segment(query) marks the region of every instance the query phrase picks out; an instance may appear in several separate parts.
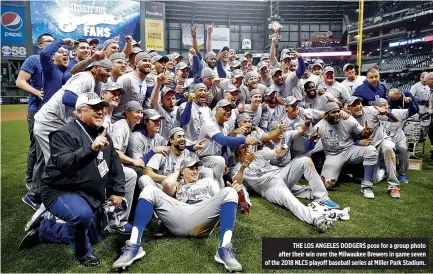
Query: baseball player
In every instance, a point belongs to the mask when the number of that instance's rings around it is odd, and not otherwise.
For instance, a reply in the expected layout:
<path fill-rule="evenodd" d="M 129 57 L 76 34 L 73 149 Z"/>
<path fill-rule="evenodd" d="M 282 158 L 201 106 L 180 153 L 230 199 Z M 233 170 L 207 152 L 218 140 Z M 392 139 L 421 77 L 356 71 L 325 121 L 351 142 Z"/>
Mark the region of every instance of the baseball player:
<path fill-rule="evenodd" d="M 285 75 L 280 68 L 276 67 L 271 71 L 271 75 L 275 86 L 279 89 L 277 95 L 277 96 L 285 98 L 293 94 L 293 90 L 297 85 L 300 79 L 306 70 L 306 66 L 304 61 L 300 54 L 296 52 L 292 52 L 293 56 L 298 59 L 299 65 L 295 72 L 289 72 Z M 291 57 L 282 55 L 282 58 L 288 59 Z"/>
<path fill-rule="evenodd" d="M 301 220 L 318 228 L 321 233 L 331 229 L 333 223 L 324 219 L 326 218 L 312 209 L 302 204 L 292 193 L 287 186 L 291 184 L 293 170 L 291 170 L 292 166 L 290 165 L 282 169 L 276 166 L 270 165 L 271 160 L 283 155 L 287 152 L 281 145 L 273 150 L 266 147 L 262 150 L 258 151 L 253 154 L 244 144 L 235 149 L 235 155 L 238 163 L 230 169 L 230 176 L 233 181 L 242 182 L 252 188 L 255 192 L 259 194 L 267 200 L 271 202 L 285 207 L 291 211 L 295 216 Z M 251 163 L 246 167 L 243 163 L 248 160 Z"/>
<path fill-rule="evenodd" d="M 105 59 L 103 60 L 94 62 L 88 69 L 88 71 L 75 74 L 65 83 L 60 90 L 56 92 L 50 100 L 44 105 L 42 107 L 35 116 L 34 132 L 44 156 L 45 163 L 47 162 L 50 156 L 49 145 L 49 133 L 62 127 L 74 117 L 75 104 L 78 97 L 81 94 L 89 92 L 93 92 L 96 82 L 106 82 L 111 73 L 112 67 L 111 61 Z"/>
<path fill-rule="evenodd" d="M 112 129 L 113 129 L 112 120 L 112 115 L 114 110 L 119 104 L 122 96 L 126 95 L 126 91 L 122 88 L 115 82 L 112 82 L 112 83 L 105 85 L 103 91 L 102 89 L 100 95 L 102 100 L 106 101 L 109 103 L 103 124 L 103 128 L 107 129 L 107 134 L 111 135 Z"/>
<path fill-rule="evenodd" d="M 169 138 L 170 150 L 166 153 L 155 153 L 147 163 L 144 172 L 145 176 L 140 177 L 139 182 L 140 189 L 143 189 L 147 182 L 151 182 L 162 190 L 162 181 L 170 175 L 180 168 L 180 164 L 182 160 L 189 157 L 198 160 L 198 155 L 186 148 L 186 142 L 185 133 L 182 128 L 176 127 L 171 129 Z M 202 178 L 208 177 L 213 179 L 213 170 L 204 167 L 200 167 L 199 174 L 201 179 Z M 193 150 L 197 151 L 203 148 L 204 141 L 198 143 L 194 146 Z"/>
<path fill-rule="evenodd" d="M 354 65 L 350 63 L 346 63 L 343 67 L 343 71 L 346 78 L 342 83 L 347 89 L 349 91 L 350 95 L 352 95 L 357 87 L 363 84 L 363 83 L 366 79 L 366 77 L 364 76 L 356 75 L 355 67 Z"/>
<path fill-rule="evenodd" d="M 199 136 L 197 140 L 205 140 L 204 149 L 197 152 L 205 167 L 213 169 L 216 178 L 220 183 L 221 188 L 223 188 L 225 184 L 223 178 L 223 172 L 226 167 L 224 157 L 226 153 L 226 146 L 231 147 L 235 147 L 241 144 L 256 145 L 259 141 L 253 137 L 228 137 L 229 129 L 229 124 L 225 123 L 230 119 L 233 106 L 229 101 L 224 99 L 217 102 L 216 109 L 215 121 L 210 119 L 209 120 L 205 120 L 201 126 Z"/>
<path fill-rule="evenodd" d="M 300 100 L 299 100 L 292 96 L 288 96 L 284 101 L 284 104 L 286 108 L 286 113 L 281 122 L 285 124 L 288 130 L 294 130 L 308 123 L 315 122 L 319 120 L 324 116 L 324 112 L 313 109 L 306 109 L 299 107 Z M 293 144 L 291 147 L 292 153 L 294 157 L 300 156 L 304 156 L 307 152 L 305 147 L 305 143 L 309 136 L 313 133 L 312 128 L 310 128 L 305 134 L 301 135 L 296 135 L 294 139 Z M 314 149 L 312 153 L 320 151 L 321 147 L 320 142 Z"/>
<path fill-rule="evenodd" d="M 306 91 L 305 88 L 305 84 L 308 82 L 313 82 L 316 86 L 316 88 L 321 81 L 320 77 L 317 76 L 313 74 L 309 71 L 309 65 L 310 64 L 306 63 L 306 69 L 304 73 L 302 75 L 297 84 L 293 89 L 293 96 L 298 99 L 302 100 L 305 96 Z"/>
<path fill-rule="evenodd" d="M 160 133 L 165 139 L 169 139 L 169 133 L 172 128 L 181 126 L 180 122 L 177 118 L 177 113 L 179 108 L 176 104 L 176 92 L 173 88 L 165 87 L 161 90 L 161 87 L 165 81 L 165 74 L 160 74 L 157 78 L 157 82 L 150 98 L 150 104 L 151 108 L 156 110 L 165 118 L 161 120 L 161 126 Z M 186 114 L 181 115 L 187 115 Z"/>
<path fill-rule="evenodd" d="M 365 128 L 358 123 L 352 116 L 345 120 L 341 119 L 340 113 L 341 111 L 337 103 L 331 102 L 325 106 L 325 117 L 313 127 L 313 132 L 317 132 L 323 146 L 326 156 L 325 162 L 321 174 L 324 178 L 325 182 L 325 186 L 329 187 L 334 186 L 338 179 L 339 174 L 344 165 L 351 163 L 357 163 L 362 162 L 364 167 L 364 179 L 361 183 L 361 191 L 366 198 L 374 198 L 374 194 L 372 190 L 373 182 L 373 176 L 378 158 L 378 152 L 374 146 L 369 145 L 369 142 L 359 145 L 355 145 L 352 135 L 355 134 L 364 139 L 369 138 L 373 132 L 371 128 Z M 316 137 L 310 138 L 310 141 Z"/>
<path fill-rule="evenodd" d="M 286 110 L 284 104 L 284 99 L 281 97 L 277 97 L 277 89 L 275 85 L 271 85 L 265 92 L 264 96 L 264 100 L 266 104 L 266 110 L 263 111 L 262 118 L 260 122 L 260 128 L 265 128 L 267 129 L 269 124 L 274 121 L 281 121 L 286 113 Z"/>
<path fill-rule="evenodd" d="M 317 89 L 316 90 L 317 85 L 313 82 L 312 81 L 308 81 L 304 84 L 304 88 L 306 95 L 303 99 L 302 98 L 300 104 L 306 109 L 313 109 L 321 111 L 323 111 L 326 104 L 334 99 L 333 95 L 328 92 L 326 92 L 322 95 L 318 94 Z"/>
<path fill-rule="evenodd" d="M 251 98 L 250 94 L 252 90 L 256 89 L 260 90 L 261 94 L 263 94 L 266 89 L 265 85 L 259 83 L 259 78 L 256 72 L 254 71 L 249 71 L 245 76 L 245 83 L 246 85 L 241 86 L 240 89 L 240 93 L 238 97 L 238 103 L 246 104 L 250 103 Z"/>
<path fill-rule="evenodd" d="M 40 202 L 39 193 L 39 183 L 36 182 L 41 174 L 37 174 L 38 171 L 43 173 L 43 167 L 41 167 L 44 163 L 42 152 L 37 146 L 34 134 L 34 125 L 35 121 L 34 116 L 39 110 L 43 95 L 43 85 L 42 68 L 40 62 L 40 54 L 32 55 L 25 60 L 20 69 L 16 82 L 17 87 L 29 93 L 28 102 L 28 113 L 27 117 L 30 140 L 30 144 L 27 157 L 26 185 L 29 190 L 27 194 L 21 199 L 29 206 L 36 210 Z M 51 34 L 43 33 L 36 40 L 38 48 L 41 50 L 55 41 Z"/>
<path fill-rule="evenodd" d="M 290 176 L 287 181 L 285 181 L 288 187 L 294 196 L 300 198 L 312 199 L 319 203 L 335 209 L 339 208 L 338 204 L 334 202 L 328 197 L 328 193 L 320 176 L 317 172 L 311 159 L 306 156 L 302 156 L 295 158 L 291 157 L 290 149 L 296 136 L 303 135 L 308 129 L 307 124 L 294 130 L 289 130 L 273 137 L 269 142 L 265 142 L 265 145 L 271 149 L 281 146 L 286 146 L 285 154 L 276 158 L 271 160 L 269 164 L 283 168 L 290 166 Z M 303 176 L 307 180 L 309 187 L 301 186 L 296 184 Z M 273 122 L 269 125 L 269 129 L 271 132 L 279 127 L 277 122 Z"/>
<path fill-rule="evenodd" d="M 262 119 L 263 108 L 262 110 L 262 94 L 259 89 L 254 89 L 250 91 L 250 104 L 246 104 L 244 107 L 244 112 L 248 114 L 252 117 L 252 123 L 254 127 L 259 127 Z"/>
<path fill-rule="evenodd" d="M 165 118 L 156 111 L 157 110 L 152 109 L 144 110 L 144 117 L 143 121 L 138 124 L 135 128 L 129 139 L 127 150 L 127 155 L 136 160 L 142 159 L 145 164 L 153 155 L 157 153 L 161 153 L 165 155 L 169 152 L 169 147 L 167 147 L 167 140 L 159 134 L 161 122 L 161 120 Z"/>
<path fill-rule="evenodd" d="M 151 69 L 150 56 L 144 52 L 140 52 L 135 56 L 136 67 L 134 71 L 125 74 L 121 76 L 117 79 L 117 83 L 125 90 L 127 94 L 121 98 L 121 101 L 119 105 L 114 111 L 113 120 L 119 120 L 123 118 L 123 113 L 125 112 L 126 104 L 131 101 L 136 101 L 142 105 L 145 100 L 146 96 L 147 87 L 146 80 L 146 76 L 151 73 Z"/>
<path fill-rule="evenodd" d="M 199 83 L 194 86 L 192 91 L 194 94 L 193 98 L 191 94 L 191 97 L 188 102 L 183 103 L 179 108 L 177 116 L 182 126 L 185 131 L 187 140 L 187 145 L 195 144 L 198 139 L 200 133 L 200 129 L 204 121 L 211 119 L 211 109 L 206 105 L 207 99 L 207 87 L 203 83 Z M 187 113 L 184 116 L 183 113 Z"/>
<path fill-rule="evenodd" d="M 268 87 L 271 85 L 271 79 L 269 71 L 269 67 L 267 62 L 262 61 L 257 65 L 259 76 L 260 74 L 260 83 Z"/>
<path fill-rule="evenodd" d="M 116 82 L 119 77 L 123 75 L 127 72 L 127 67 L 126 58 L 124 54 L 122 53 L 115 53 L 110 56 L 110 60 L 113 64 L 113 69 L 111 75 L 108 80 L 106 84 L 110 84 L 112 82 Z"/>
<path fill-rule="evenodd" d="M 421 125 L 422 127 L 426 127 L 430 126 L 431 118 L 428 112 L 431 95 L 430 87 L 427 86 L 425 80 L 424 82 L 424 78 L 427 74 L 427 72 L 423 72 L 420 77 L 420 81 L 413 85 L 410 90 L 415 99 L 418 104 L 419 108 L 419 120 L 421 121 Z"/>
<path fill-rule="evenodd" d="M 172 234 L 177 236 L 194 237 L 203 237 L 208 236 L 219 222 L 221 227 L 219 247 L 214 258 L 229 271 L 242 271 L 242 266 L 237 260 L 231 242 L 238 203 L 238 192 L 241 187 L 237 184 L 220 189 L 217 182 L 213 179 L 209 178 L 198 179 L 198 168 L 204 164 L 192 158 L 187 158 L 182 161 L 178 170 L 166 178 L 163 182 L 163 191 L 151 184 L 146 185 L 140 195 L 134 220 L 134 231 L 122 250 L 122 254 L 113 264 L 113 269 L 125 268 L 144 256 L 145 252 L 141 246 L 141 241 L 144 230 L 155 213 Z"/>
<path fill-rule="evenodd" d="M 382 156 L 385 163 L 385 168 L 388 175 L 388 191 L 391 197 L 396 198 L 400 198 L 399 182 L 397 178 L 396 166 L 395 145 L 386 133 L 384 128 L 380 122 L 379 115 L 388 115 L 388 121 L 394 122 L 395 120 L 391 111 L 390 113 L 386 107 L 382 105 L 379 109 L 374 106 L 362 106 L 362 98 L 352 96 L 348 102 L 348 108 L 352 115 L 358 122 L 360 124 L 365 125 L 373 130 L 372 136 L 370 137 L 371 145 L 375 146 L 380 155 Z"/>
<path fill-rule="evenodd" d="M 323 81 L 323 82 L 319 84 L 318 88 L 323 88 L 325 91 L 330 93 L 333 97 L 337 99 L 343 104 L 350 98 L 350 94 L 346 87 L 337 81 L 335 79 L 334 69 L 332 67 L 328 66 L 324 68 Z"/>
<path fill-rule="evenodd" d="M 417 109 L 415 101 L 410 103 L 409 109 L 392 109 L 391 111 L 393 118 L 394 122 L 389 122 L 389 117 L 382 115 L 379 117 L 381 122 L 382 123 L 386 133 L 388 134 L 395 146 L 399 156 L 399 183 L 409 183 L 406 173 L 409 157 L 407 146 L 407 142 L 406 137 L 403 131 L 404 124 L 408 118 L 415 114 Z M 387 100 L 381 98 L 376 101 L 376 106 L 381 108 L 388 109 L 388 104 Z"/>
<path fill-rule="evenodd" d="M 125 175 L 125 198 L 131 206 L 133 198 L 135 187 L 137 180 L 137 172 L 132 168 L 124 165 L 130 165 L 135 166 L 141 169 L 145 169 L 145 164 L 141 158 L 134 158 L 127 156 L 127 148 L 129 147 L 130 137 L 132 134 L 132 129 L 138 124 L 139 124 L 143 117 L 143 109 L 139 102 L 131 101 L 126 104 L 124 116 L 125 118 L 114 123 L 111 135 L 113 141 L 113 145 L 122 163 L 123 171 Z M 132 228 L 131 224 L 127 223 L 130 211 L 130 206 L 122 215 L 121 219 L 124 226 L 116 227 L 109 226 L 108 231 L 112 233 L 129 234 Z"/>
<path fill-rule="evenodd" d="M 312 73 L 317 76 L 320 77 L 322 76 L 323 71 L 323 67 L 320 63 L 316 63 L 316 61 L 312 66 Z"/>

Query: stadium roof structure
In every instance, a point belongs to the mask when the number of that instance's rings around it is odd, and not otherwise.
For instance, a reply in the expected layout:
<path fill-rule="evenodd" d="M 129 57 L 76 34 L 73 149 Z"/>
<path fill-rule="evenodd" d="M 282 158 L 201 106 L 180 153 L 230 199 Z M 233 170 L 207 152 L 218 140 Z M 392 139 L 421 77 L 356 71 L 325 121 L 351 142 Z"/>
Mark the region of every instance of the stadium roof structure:
<path fill-rule="evenodd" d="M 327 0 L 317 1 L 308 0 L 302 1 L 269 1 L 265 0 L 247 1 L 193 1 L 182 0 L 178 1 L 158 1 L 166 4 L 166 19 L 175 21 L 198 22 L 208 22 L 212 21 L 216 23 L 241 22 L 267 22 L 269 14 L 270 6 L 278 3 L 278 13 L 284 22 L 332 22 L 330 21 L 341 22 L 344 13 L 351 12 L 355 12 L 358 7 L 358 1 L 325 1 Z M 368 6 L 372 4 L 366 0 L 365 5 Z"/>

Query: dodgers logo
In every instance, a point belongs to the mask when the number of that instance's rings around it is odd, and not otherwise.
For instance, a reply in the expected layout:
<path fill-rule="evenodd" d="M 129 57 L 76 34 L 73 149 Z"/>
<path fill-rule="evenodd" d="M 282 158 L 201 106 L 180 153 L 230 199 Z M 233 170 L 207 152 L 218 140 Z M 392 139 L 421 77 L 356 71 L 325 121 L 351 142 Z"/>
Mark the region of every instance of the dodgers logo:
<path fill-rule="evenodd" d="M 16 31 L 20 29 L 22 27 L 23 23 L 21 16 L 14 12 L 6 12 L 2 14 L 2 26 L 11 31 Z"/>

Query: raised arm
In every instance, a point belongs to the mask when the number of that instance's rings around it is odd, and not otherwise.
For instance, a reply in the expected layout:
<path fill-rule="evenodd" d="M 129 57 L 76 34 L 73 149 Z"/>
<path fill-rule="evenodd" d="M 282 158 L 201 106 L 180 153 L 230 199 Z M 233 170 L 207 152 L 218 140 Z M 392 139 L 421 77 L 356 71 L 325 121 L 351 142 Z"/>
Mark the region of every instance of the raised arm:
<path fill-rule="evenodd" d="M 278 61 L 277 62 L 276 51 L 276 45 L 278 41 L 276 36 L 272 40 L 270 50 L 270 64 L 271 66 L 275 66 Z"/>
<path fill-rule="evenodd" d="M 178 179 L 180 175 L 180 171 L 179 169 L 173 173 L 163 180 L 162 184 L 163 188 L 163 190 L 166 194 L 170 196 L 174 196 L 177 190 L 179 183 L 178 185 L 177 179 Z"/>
<path fill-rule="evenodd" d="M 71 74 L 75 74 L 81 72 L 82 72 L 94 61 L 101 60 L 105 58 L 105 56 L 103 52 L 101 51 L 96 51 L 91 57 L 87 57 L 87 58 L 79 62 L 71 68 Z"/>
<path fill-rule="evenodd" d="M 150 97 L 150 104 L 151 108 L 157 110 L 159 109 L 160 93 L 161 87 L 166 79 L 166 76 L 162 73 L 157 76 L 157 81 L 154 87 Z"/>
<path fill-rule="evenodd" d="M 210 25 L 207 29 L 207 33 L 206 48 L 206 52 L 208 52 L 212 51 L 212 41 L 211 41 L 214 24 L 213 22 L 212 25 Z"/>

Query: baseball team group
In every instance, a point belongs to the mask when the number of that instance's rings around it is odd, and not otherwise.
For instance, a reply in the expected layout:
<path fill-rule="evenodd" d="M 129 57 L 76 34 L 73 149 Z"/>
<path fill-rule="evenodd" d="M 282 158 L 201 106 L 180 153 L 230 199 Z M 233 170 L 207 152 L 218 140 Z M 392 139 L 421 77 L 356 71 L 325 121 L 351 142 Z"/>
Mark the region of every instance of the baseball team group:
<path fill-rule="evenodd" d="M 18 249 L 29 248 L 42 243 L 70 244 L 76 259 L 85 267 L 97 267 L 101 262 L 92 252 L 92 246 L 101 240 L 103 232 L 129 236 L 112 269 L 124 269 L 145 255 L 141 242 L 144 231 L 154 217 L 158 223 L 153 236 L 162 237 L 168 233 L 188 237 L 207 237 L 220 225 L 220 241 L 213 258 L 229 271 L 242 271 L 242 265 L 236 258 L 232 239 L 237 212 L 255 214 L 248 194 L 253 192 L 271 202 L 286 208 L 297 218 L 321 232 L 331 229 L 334 221 L 350 219 L 350 207 L 342 208 L 328 194 L 327 189 L 336 186 L 340 176 L 361 177 L 359 194 L 368 199 L 375 199 L 374 184 L 386 180 L 390 199 L 401 198 L 400 184 L 408 184 L 407 167 L 409 153 L 403 128 L 408 120 L 415 121 L 424 134 L 433 137 L 430 117 L 433 112 L 433 72 L 422 74 L 420 80 L 410 91 L 390 90 L 380 80 L 379 70 L 371 68 L 364 77 L 356 75 L 355 65 L 348 63 L 343 68 L 346 79 L 340 83 L 335 78 L 334 69 L 318 59 L 308 63 L 293 49 L 283 49 L 277 58 L 277 40 L 273 38 L 269 54 L 262 54 L 259 64 L 254 64 L 252 54 L 246 51 L 239 59 L 236 50 L 225 47 L 214 53 L 210 37 L 213 29 L 213 24 L 207 30 L 206 54 L 200 54 L 194 26 L 189 27 L 193 45 L 188 54 L 188 61 L 178 53 L 164 55 L 152 49 L 144 49 L 130 36 L 107 39 L 100 48 L 98 39 L 56 39 L 48 33 L 41 34 L 36 41 L 41 53 L 29 57 L 22 66 L 16 82 L 17 87 L 29 93 L 28 124 L 30 139 L 26 185 L 28 190 L 22 200 L 36 211 L 25 226 L 25 235 Z M 305 206 L 298 198 L 312 200 Z M 68 48 L 73 48 L 75 58 L 71 58 Z M 125 45 L 122 50 L 119 45 L 122 38 Z"/>

